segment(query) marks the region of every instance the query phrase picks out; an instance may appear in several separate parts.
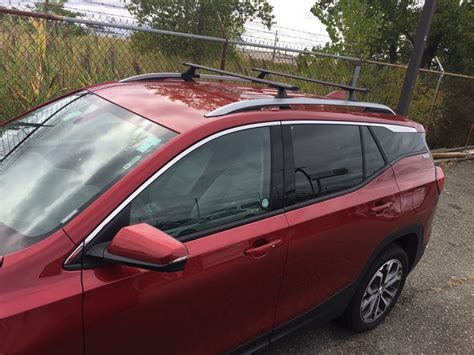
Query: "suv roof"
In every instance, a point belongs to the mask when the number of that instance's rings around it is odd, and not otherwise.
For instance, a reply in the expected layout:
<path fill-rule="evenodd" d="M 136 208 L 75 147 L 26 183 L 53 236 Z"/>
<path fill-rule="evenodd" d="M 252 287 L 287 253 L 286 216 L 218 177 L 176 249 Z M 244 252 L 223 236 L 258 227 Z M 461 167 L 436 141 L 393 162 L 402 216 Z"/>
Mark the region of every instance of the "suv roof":
<path fill-rule="evenodd" d="M 206 124 L 212 121 L 224 119 L 229 113 L 216 116 L 208 114 L 225 106 L 252 99 L 273 99 L 267 102 L 275 102 L 275 104 L 264 105 L 266 109 L 277 110 L 291 108 L 292 114 L 286 119 L 309 119 L 307 115 L 300 117 L 297 113 L 313 111 L 312 120 L 340 120 L 401 125 L 413 127 L 420 131 L 424 131 L 422 126 L 405 118 L 389 113 L 374 113 L 364 112 L 364 106 L 358 107 L 349 106 L 349 101 L 339 101 L 336 107 L 331 98 L 301 93 L 291 93 L 288 99 L 275 99 L 277 93 L 276 89 L 255 86 L 247 83 L 234 83 L 212 80 L 208 81 L 200 80 L 185 81 L 176 78 L 157 79 L 117 82 L 96 85 L 87 89 L 101 97 L 168 128 L 180 133 Z M 305 99 L 322 99 L 330 105 L 292 103 L 288 105 L 277 104 L 294 98 Z M 264 107 L 257 105 L 252 108 L 253 102 L 249 103 L 249 111 L 255 116 Z M 382 106 L 374 103 L 374 107 Z"/>

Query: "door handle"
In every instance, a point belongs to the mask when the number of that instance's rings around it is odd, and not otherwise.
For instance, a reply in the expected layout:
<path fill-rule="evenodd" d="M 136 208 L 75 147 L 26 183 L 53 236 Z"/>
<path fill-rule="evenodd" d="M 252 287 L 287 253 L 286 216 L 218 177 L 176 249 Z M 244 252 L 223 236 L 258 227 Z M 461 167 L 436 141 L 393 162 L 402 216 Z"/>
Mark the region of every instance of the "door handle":
<path fill-rule="evenodd" d="M 371 211 L 377 214 L 384 212 L 386 210 L 390 209 L 392 205 L 392 202 L 390 202 L 377 206 L 371 208 Z"/>
<path fill-rule="evenodd" d="M 245 254 L 248 255 L 256 256 L 260 257 L 266 255 L 268 251 L 276 247 L 282 243 L 282 239 L 277 239 L 260 246 L 251 248 L 245 250 Z"/>

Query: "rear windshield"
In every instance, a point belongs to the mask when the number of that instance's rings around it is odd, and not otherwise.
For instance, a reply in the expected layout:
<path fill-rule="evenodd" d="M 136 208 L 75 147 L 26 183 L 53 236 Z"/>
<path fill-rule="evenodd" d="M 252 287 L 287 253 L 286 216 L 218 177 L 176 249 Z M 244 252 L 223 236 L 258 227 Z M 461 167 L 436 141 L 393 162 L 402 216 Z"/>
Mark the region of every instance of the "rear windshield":
<path fill-rule="evenodd" d="M 142 160 L 177 134 L 92 94 L 82 93 L 54 102 L 5 125 L 0 127 L 0 255 L 5 255 L 36 243 L 64 224 Z"/>

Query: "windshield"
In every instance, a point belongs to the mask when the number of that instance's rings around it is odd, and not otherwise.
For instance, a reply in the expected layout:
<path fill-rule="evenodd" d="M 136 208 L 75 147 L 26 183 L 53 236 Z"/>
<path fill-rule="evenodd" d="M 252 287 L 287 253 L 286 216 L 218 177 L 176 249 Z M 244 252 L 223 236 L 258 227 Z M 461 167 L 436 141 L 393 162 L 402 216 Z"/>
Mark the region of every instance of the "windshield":
<path fill-rule="evenodd" d="M 71 219 L 78 211 L 100 195 L 114 182 L 131 170 L 137 163 L 171 139 L 176 133 L 156 124 L 92 94 L 80 93 L 52 103 L 5 125 L 0 127 L 0 255 L 4 255 L 31 245 L 42 239 Z"/>

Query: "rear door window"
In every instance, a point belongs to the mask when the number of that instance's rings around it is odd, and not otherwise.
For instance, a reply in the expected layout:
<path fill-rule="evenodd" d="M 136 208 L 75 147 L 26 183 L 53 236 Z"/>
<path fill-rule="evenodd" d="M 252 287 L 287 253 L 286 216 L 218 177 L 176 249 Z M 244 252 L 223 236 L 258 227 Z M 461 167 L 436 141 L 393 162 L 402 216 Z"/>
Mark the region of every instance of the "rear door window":
<path fill-rule="evenodd" d="M 349 189 L 361 183 L 363 179 L 363 169 L 361 139 L 360 138 L 359 126 L 322 124 L 295 124 L 289 126 L 293 146 L 294 164 L 295 194 L 297 203 Z"/>

